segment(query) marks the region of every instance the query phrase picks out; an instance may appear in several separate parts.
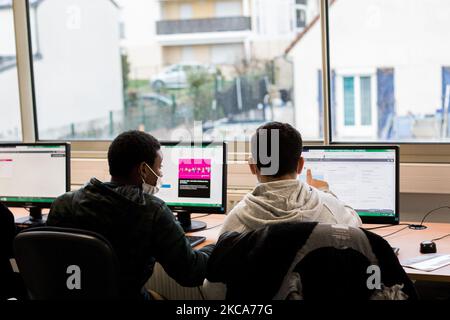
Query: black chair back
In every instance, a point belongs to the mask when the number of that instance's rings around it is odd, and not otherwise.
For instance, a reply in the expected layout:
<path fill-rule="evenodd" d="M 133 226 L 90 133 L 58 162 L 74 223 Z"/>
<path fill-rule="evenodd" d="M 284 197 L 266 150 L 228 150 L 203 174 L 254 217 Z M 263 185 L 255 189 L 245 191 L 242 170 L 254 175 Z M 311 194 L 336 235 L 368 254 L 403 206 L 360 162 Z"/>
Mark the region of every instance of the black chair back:
<path fill-rule="evenodd" d="M 0 203 L 0 285 L 0 300 L 5 300 L 11 298 L 22 299 L 26 298 L 26 294 L 24 285 L 20 275 L 14 272 L 9 261 L 14 257 L 13 252 L 13 243 L 16 233 L 16 229 L 13 215 L 7 207 Z"/>
<path fill-rule="evenodd" d="M 93 300 L 114 299 L 119 297 L 119 266 L 117 258 L 109 242 L 101 236 L 95 233 L 81 230 L 49 227 L 27 229 L 17 235 L 14 242 L 14 247 L 17 264 L 28 291 L 30 299 L 37 300 Z"/>

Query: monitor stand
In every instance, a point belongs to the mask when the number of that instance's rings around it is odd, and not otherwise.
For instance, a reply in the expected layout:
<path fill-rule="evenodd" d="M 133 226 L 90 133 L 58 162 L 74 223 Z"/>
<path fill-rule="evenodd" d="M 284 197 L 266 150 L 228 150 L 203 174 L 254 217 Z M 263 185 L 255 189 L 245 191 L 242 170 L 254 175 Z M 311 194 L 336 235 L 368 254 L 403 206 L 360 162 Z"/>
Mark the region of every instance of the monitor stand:
<path fill-rule="evenodd" d="M 16 219 L 16 224 L 30 226 L 38 226 L 45 225 L 45 220 L 43 217 L 42 212 L 42 208 L 36 207 L 26 207 L 29 211 L 29 216 L 25 218 Z"/>
<path fill-rule="evenodd" d="M 208 226 L 205 222 L 199 221 L 192 221 L 191 219 L 190 212 L 186 211 L 175 211 L 173 212 L 177 214 L 177 218 L 181 226 L 186 233 L 199 231 L 204 229 Z"/>

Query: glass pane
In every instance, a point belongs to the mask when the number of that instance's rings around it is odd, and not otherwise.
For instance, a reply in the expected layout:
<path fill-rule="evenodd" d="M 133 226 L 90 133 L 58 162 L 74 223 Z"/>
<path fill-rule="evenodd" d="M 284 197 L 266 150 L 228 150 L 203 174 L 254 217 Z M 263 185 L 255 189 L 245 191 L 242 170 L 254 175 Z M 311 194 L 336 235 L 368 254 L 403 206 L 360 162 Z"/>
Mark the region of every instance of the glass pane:
<path fill-rule="evenodd" d="M 371 86 L 371 78 L 369 77 L 362 77 L 360 78 L 361 98 L 361 125 L 371 125 L 372 123 L 372 110 L 371 103 L 372 105 Z"/>
<path fill-rule="evenodd" d="M 307 36 L 300 36 L 303 29 L 295 30 L 295 3 L 291 0 L 256 0 L 254 9 L 247 5 L 249 1 L 193 1 L 189 9 L 181 1 L 131 0 L 47 0 L 37 2 L 30 12 L 34 58 L 34 74 L 39 139 L 111 139 L 124 130 L 135 129 L 145 130 L 162 139 L 169 140 L 198 136 L 208 139 L 243 139 L 260 125 L 268 121 L 288 122 L 299 126 L 306 140 L 321 138 L 322 112 L 320 73 L 320 33 L 316 31 Z M 303 56 L 300 65 L 294 67 L 290 55 L 303 55 L 303 50 L 297 50 L 299 40 L 318 54 Z M 318 0 L 307 1 L 306 22 L 320 25 L 314 19 L 318 14 Z M 294 96 L 303 91 L 315 92 L 312 99 L 300 99 L 294 103 Z M 234 14 L 218 17 L 216 8 L 224 6 Z M 294 74 L 298 83 L 294 89 Z M 306 74 L 306 70 L 313 70 L 313 74 Z M 286 49 L 293 47 L 285 57 Z M 253 29 L 254 24 L 260 27 Z"/>
<path fill-rule="evenodd" d="M 305 140 L 316 140 L 323 139 L 323 111 L 322 80 L 322 62 L 321 35 L 319 15 L 320 10 L 319 1 L 296 1 L 297 4 L 305 4 L 306 7 L 302 6 L 305 10 L 296 10 L 296 13 L 302 11 L 306 16 L 306 21 L 305 28 L 296 29 L 298 34 L 290 44 L 287 51 L 288 60 L 293 66 L 294 74 L 293 99 L 295 107 L 295 123 Z M 294 20 L 299 16 L 295 16 L 294 19 Z M 293 28 L 297 28 L 296 24 Z"/>
<path fill-rule="evenodd" d="M 355 106 L 354 83 L 354 78 L 352 77 L 345 77 L 344 80 L 344 111 L 345 125 L 348 126 L 354 126 L 355 124 Z"/>
<path fill-rule="evenodd" d="M 1 99 L 0 106 L 0 141 L 19 141 L 22 139 L 21 130 L 20 105 L 19 94 L 17 68 L 16 59 L 16 51 L 13 14 L 12 5 L 12 0 L 10 1 L 1 1 L 0 4 L 0 95 Z"/>
<path fill-rule="evenodd" d="M 299 28 L 304 28 L 306 24 L 306 14 L 304 10 L 302 9 L 297 9 L 296 12 L 296 27 Z"/>
<path fill-rule="evenodd" d="M 337 84 L 332 86 L 332 113 L 333 141 L 340 141 L 446 142 L 450 141 L 449 109 L 450 103 L 450 46 L 447 40 L 450 26 L 450 1 L 432 0 L 339 0 L 329 1 L 330 57 L 332 80 Z M 351 129 L 345 126 L 348 119 L 346 112 L 348 106 L 344 98 L 343 85 L 344 77 L 355 77 L 355 124 Z"/>

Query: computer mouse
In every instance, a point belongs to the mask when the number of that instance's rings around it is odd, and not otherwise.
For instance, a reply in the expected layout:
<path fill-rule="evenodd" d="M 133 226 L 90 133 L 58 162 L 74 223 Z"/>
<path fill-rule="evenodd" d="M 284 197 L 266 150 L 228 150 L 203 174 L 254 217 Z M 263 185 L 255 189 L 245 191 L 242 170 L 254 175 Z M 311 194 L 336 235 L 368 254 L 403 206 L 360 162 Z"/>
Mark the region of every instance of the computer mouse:
<path fill-rule="evenodd" d="M 432 241 L 424 241 L 420 243 L 420 252 L 425 254 L 432 253 L 436 253 L 437 251 L 436 243 Z"/>

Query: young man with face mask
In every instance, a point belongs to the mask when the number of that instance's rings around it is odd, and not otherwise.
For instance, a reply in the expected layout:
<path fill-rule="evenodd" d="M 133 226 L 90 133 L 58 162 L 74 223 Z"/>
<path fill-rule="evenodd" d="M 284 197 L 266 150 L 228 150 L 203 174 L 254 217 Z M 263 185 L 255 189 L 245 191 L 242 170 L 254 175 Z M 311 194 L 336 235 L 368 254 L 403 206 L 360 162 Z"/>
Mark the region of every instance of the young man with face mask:
<path fill-rule="evenodd" d="M 200 286 L 205 278 L 207 261 L 213 247 L 208 246 L 199 251 L 193 250 L 171 211 L 162 200 L 154 196 L 158 192 L 161 182 L 163 156 L 160 149 L 160 143 L 151 135 L 136 130 L 120 134 L 112 143 L 108 152 L 108 159 L 111 182 L 105 183 L 93 178 L 80 190 L 68 193 L 60 197 L 53 203 L 47 222 L 49 226 L 81 229 L 96 232 L 103 236 L 111 243 L 119 260 L 120 268 L 121 297 L 128 299 L 141 299 L 147 295 L 143 287 L 152 274 L 155 262 L 160 263 L 168 274 L 182 286 Z"/>

